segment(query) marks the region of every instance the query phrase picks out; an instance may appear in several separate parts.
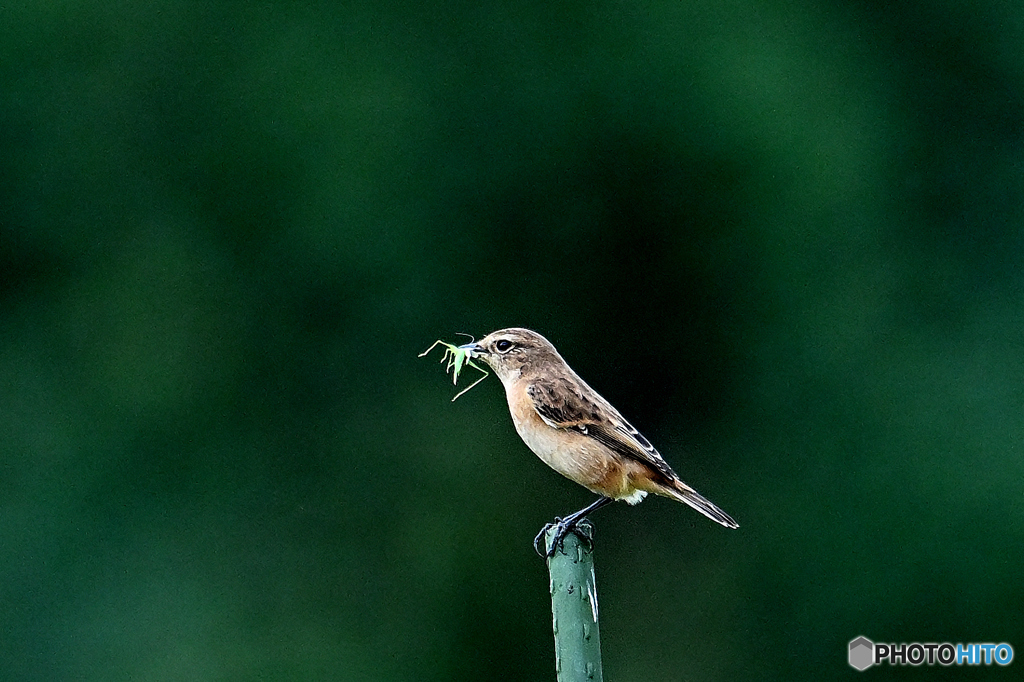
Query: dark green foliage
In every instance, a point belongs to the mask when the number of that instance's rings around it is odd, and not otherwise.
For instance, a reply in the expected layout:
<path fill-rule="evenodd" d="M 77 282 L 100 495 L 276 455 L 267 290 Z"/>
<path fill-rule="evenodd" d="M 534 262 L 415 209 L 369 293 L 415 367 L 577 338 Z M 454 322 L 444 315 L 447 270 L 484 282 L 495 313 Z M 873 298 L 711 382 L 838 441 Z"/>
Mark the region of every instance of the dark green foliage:
<path fill-rule="evenodd" d="M 516 325 L 536 328 L 655 445 L 681 477 L 733 515 L 742 527 L 730 532 L 665 499 L 596 513 L 605 669 L 609 680 L 826 679 L 847 671 L 846 643 L 860 634 L 881 641 L 1005 641 L 1021 648 L 1024 462 L 1024 299 L 1024 10 L 1011 3 L 379 3 L 16 3 L 0 9 L 0 648 L 2 680 L 454 680 L 553 679 L 547 577 L 529 542 L 544 522 L 586 504 L 590 495 L 545 468 L 515 436 L 497 381 L 486 381 L 455 403 L 438 365 L 415 357 L 433 340 Z M 892 679 L 924 672 L 892 668 Z"/>

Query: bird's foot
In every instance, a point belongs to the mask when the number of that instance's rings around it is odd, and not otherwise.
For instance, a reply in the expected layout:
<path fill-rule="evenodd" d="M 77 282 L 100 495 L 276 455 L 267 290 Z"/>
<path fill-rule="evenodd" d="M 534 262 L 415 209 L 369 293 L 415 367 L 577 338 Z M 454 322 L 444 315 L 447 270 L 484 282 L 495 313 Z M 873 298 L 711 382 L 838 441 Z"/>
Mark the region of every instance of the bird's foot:
<path fill-rule="evenodd" d="M 587 547 L 592 547 L 592 528 L 585 518 L 570 516 L 565 519 L 556 517 L 554 522 L 546 524 L 537 535 L 534 540 L 534 547 L 537 554 L 543 558 L 550 558 L 558 551 L 564 551 L 564 539 L 570 533 L 574 533 Z M 555 532 L 548 548 L 545 536 L 554 528 Z M 586 522 L 586 528 L 580 525 Z"/>
<path fill-rule="evenodd" d="M 533 543 L 536 553 L 543 558 L 547 558 L 554 555 L 554 543 L 550 552 L 550 553 L 543 549 L 546 545 L 546 536 L 549 530 L 561 522 L 560 518 L 556 517 L 555 522 L 545 524 L 540 531 L 535 537 Z"/>

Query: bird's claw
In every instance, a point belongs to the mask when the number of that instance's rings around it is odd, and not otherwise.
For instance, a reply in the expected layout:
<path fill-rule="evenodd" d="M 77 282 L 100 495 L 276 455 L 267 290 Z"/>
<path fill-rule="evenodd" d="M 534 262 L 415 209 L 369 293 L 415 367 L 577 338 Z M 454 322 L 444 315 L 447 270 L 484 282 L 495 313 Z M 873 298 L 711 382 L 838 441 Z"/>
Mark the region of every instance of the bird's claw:
<path fill-rule="evenodd" d="M 551 528 L 562 521 L 561 519 L 556 517 L 555 523 L 548 523 L 544 525 L 538 534 L 534 537 L 533 545 L 537 554 L 544 559 L 553 556 L 554 552 L 555 543 L 552 543 L 552 548 L 550 552 L 544 550 L 541 548 L 546 546 L 546 535 Z"/>
<path fill-rule="evenodd" d="M 537 554 L 543 558 L 551 558 L 557 550 L 564 552 L 564 539 L 572 531 L 588 548 L 592 548 L 592 541 L 590 533 L 584 532 L 584 529 L 577 527 L 586 520 L 556 517 L 554 521 L 545 525 L 534 539 L 534 547 Z M 546 534 L 553 528 L 557 529 L 546 552 L 543 549 L 546 545 Z"/>

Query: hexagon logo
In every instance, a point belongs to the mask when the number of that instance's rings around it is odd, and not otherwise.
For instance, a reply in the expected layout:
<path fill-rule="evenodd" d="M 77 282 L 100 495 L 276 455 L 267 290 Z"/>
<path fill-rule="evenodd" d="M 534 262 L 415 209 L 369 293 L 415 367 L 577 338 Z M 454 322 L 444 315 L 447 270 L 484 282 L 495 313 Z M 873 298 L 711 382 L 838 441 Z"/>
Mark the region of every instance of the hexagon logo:
<path fill-rule="evenodd" d="M 873 652 L 874 646 L 873 642 L 862 636 L 861 636 L 849 642 L 848 664 L 859 671 L 863 671 L 873 664 Z"/>

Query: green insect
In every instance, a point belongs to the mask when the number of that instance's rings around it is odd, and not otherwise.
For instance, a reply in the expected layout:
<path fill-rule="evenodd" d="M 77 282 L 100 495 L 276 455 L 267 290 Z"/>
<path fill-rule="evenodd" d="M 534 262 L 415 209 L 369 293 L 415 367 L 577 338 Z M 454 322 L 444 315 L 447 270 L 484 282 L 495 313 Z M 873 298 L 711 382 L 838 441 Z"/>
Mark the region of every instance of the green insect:
<path fill-rule="evenodd" d="M 453 384 L 457 384 L 458 377 L 464 366 L 470 366 L 483 373 L 481 377 L 453 397 L 452 402 L 489 376 L 489 372 L 474 362 L 470 356 L 471 350 L 438 340 L 417 357 L 424 357 L 439 344 L 443 345 L 446 349 L 441 362 L 447 361 L 446 372 L 453 369 Z"/>

